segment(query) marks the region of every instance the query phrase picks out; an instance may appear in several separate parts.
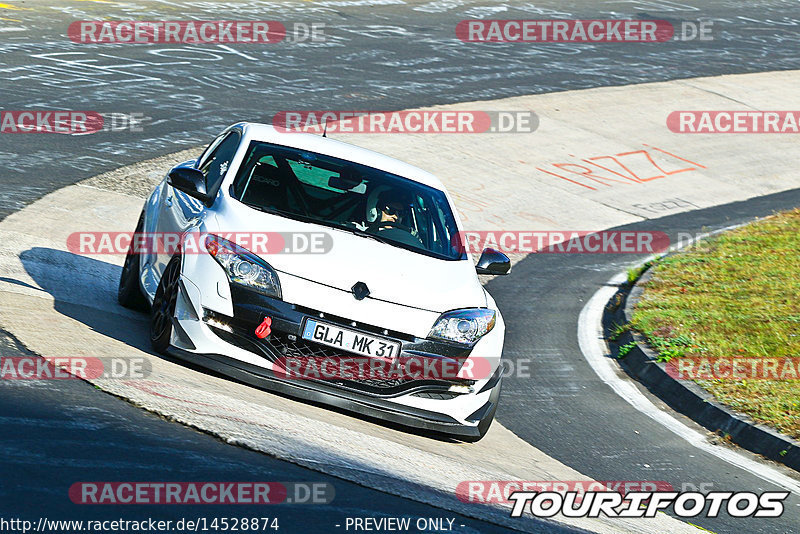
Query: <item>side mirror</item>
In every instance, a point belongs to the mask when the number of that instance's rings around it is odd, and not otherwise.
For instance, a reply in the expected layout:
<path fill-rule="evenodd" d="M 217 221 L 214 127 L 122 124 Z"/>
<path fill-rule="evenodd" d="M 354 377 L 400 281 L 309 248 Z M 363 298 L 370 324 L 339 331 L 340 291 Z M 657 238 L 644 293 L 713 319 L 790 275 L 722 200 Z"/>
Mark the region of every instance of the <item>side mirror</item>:
<path fill-rule="evenodd" d="M 183 166 L 179 166 L 172 169 L 169 173 L 167 179 L 168 183 L 174 188 L 202 201 L 207 205 L 211 200 L 206 190 L 205 177 L 201 171 L 190 167 Z"/>
<path fill-rule="evenodd" d="M 487 248 L 483 250 L 475 270 L 478 274 L 495 275 L 504 275 L 509 274 L 511 267 L 510 259 L 504 254 L 492 248 Z"/>

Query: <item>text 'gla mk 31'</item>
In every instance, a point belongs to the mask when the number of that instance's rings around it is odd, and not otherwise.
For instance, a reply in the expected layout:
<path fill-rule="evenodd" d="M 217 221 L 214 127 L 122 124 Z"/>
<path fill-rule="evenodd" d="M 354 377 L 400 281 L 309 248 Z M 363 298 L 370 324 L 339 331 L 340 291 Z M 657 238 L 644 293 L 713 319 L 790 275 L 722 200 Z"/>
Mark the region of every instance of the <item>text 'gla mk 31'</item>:
<path fill-rule="evenodd" d="M 322 136 L 278 131 L 267 124 L 239 123 L 225 129 L 197 159 L 176 165 L 147 200 L 136 230 L 139 235 L 178 236 L 176 247 L 130 247 L 120 280 L 119 299 L 124 306 L 151 309 L 150 338 L 155 349 L 194 362 L 250 384 L 352 411 L 366 416 L 472 441 L 482 438 L 494 418 L 501 386 L 504 321 L 492 297 L 483 289 L 476 274 L 507 274 L 511 268 L 507 256 L 486 248 L 476 267 L 460 238 L 461 224 L 443 184 L 433 175 L 389 157 Z M 280 250 L 255 250 L 230 237 L 261 232 L 290 246 L 293 236 L 322 236 L 323 253 L 303 253 L 280 246 Z"/>

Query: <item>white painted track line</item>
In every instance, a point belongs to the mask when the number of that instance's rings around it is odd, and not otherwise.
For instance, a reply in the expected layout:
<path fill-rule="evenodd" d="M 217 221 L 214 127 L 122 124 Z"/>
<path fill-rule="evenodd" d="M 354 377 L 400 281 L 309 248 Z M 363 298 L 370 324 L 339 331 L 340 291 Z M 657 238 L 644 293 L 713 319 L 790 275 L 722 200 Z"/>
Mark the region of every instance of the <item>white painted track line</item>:
<path fill-rule="evenodd" d="M 800 483 L 774 468 L 751 459 L 739 452 L 725 447 L 711 444 L 703 434 L 689 427 L 668 413 L 655 406 L 637 387 L 631 378 L 621 376 L 623 372 L 615 361 L 608 356 L 608 350 L 603 337 L 602 318 L 604 308 L 616 292 L 618 286 L 626 281 L 626 273 L 620 273 L 611 278 L 607 284 L 596 292 L 583 308 L 579 317 L 578 328 L 578 340 L 582 353 L 599 378 L 609 386 L 618 395 L 636 409 L 702 451 L 712 455 L 734 466 L 747 471 L 767 482 L 774 484 L 800 496 Z"/>

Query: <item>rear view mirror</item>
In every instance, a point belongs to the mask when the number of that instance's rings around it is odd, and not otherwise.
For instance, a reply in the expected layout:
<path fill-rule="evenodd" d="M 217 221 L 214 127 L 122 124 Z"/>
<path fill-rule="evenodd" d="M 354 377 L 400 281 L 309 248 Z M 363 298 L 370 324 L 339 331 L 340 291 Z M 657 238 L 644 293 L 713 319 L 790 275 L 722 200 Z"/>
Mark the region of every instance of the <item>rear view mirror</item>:
<path fill-rule="evenodd" d="M 361 177 L 356 173 L 354 169 L 348 168 L 343 168 L 338 176 L 330 176 L 328 182 L 328 186 L 345 191 L 348 191 L 358 186 L 362 181 Z"/>
<path fill-rule="evenodd" d="M 510 259 L 504 254 L 492 248 L 487 248 L 483 250 L 475 270 L 478 274 L 495 275 L 505 275 L 509 273 L 511 269 Z"/>

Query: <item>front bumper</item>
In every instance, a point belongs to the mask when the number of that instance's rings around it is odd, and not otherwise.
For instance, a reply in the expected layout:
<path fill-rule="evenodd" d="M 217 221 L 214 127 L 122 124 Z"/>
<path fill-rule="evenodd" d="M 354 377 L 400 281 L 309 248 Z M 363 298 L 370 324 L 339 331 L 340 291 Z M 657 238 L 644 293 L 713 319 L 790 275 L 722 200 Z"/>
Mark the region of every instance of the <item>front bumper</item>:
<path fill-rule="evenodd" d="M 491 377 L 479 380 L 448 379 L 426 380 L 391 379 L 383 380 L 340 380 L 290 379 L 280 372 L 280 359 L 286 357 L 336 357 L 343 354 L 322 345 L 303 340 L 301 335 L 304 318 L 312 317 L 350 329 L 398 341 L 402 344 L 402 356 L 441 358 L 464 363 L 481 343 L 470 349 L 446 343 L 417 338 L 404 334 L 353 322 L 236 287 L 231 287 L 233 318 L 204 308 L 200 304 L 200 290 L 184 277 L 178 305 L 172 351 L 175 356 L 192 361 L 252 385 L 293 396 L 300 399 L 322 403 L 384 421 L 465 438 L 479 438 L 486 432 L 494 415 L 499 397 L 502 366 L 496 366 Z M 272 334 L 263 340 L 255 336 L 254 330 L 266 315 L 272 318 Z M 455 384 L 471 388 L 471 393 L 454 393 L 448 390 Z"/>
<path fill-rule="evenodd" d="M 500 382 L 489 392 L 488 401 L 475 413 L 482 419 L 476 419 L 474 424 L 464 424 L 446 414 L 402 405 L 386 400 L 374 398 L 368 398 L 342 390 L 328 387 L 315 383 L 291 381 L 280 378 L 269 370 L 220 354 L 201 354 L 170 346 L 169 353 L 174 356 L 200 365 L 253 386 L 266 389 L 307 401 L 316 402 L 335 407 L 369 417 L 419 429 L 465 438 L 480 438 L 485 434 L 493 419 L 500 393 Z"/>

